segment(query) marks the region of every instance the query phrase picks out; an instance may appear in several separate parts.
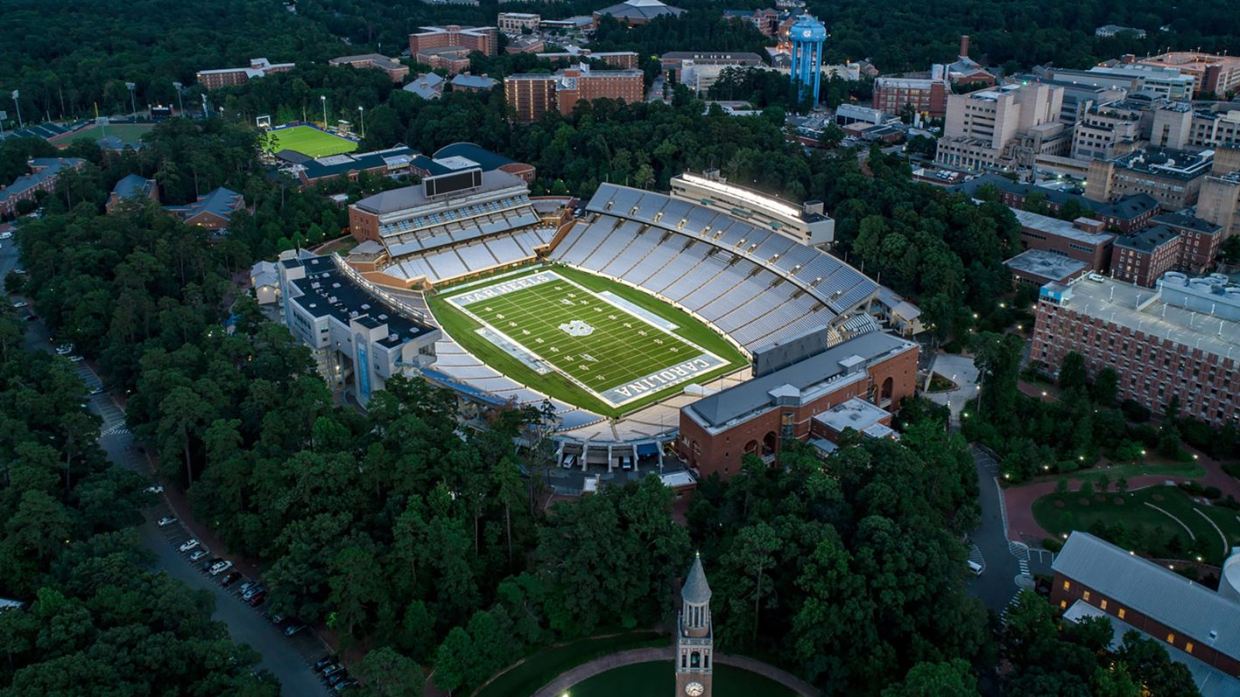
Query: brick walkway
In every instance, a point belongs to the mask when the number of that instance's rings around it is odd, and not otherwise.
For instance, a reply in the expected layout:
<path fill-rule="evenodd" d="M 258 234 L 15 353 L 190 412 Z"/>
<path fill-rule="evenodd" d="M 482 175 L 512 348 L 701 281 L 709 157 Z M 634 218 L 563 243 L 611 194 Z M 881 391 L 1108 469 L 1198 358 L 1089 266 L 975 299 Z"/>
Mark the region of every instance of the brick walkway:
<path fill-rule="evenodd" d="M 628 650 L 602 657 L 578 666 L 560 675 L 534 693 L 533 697 L 559 697 L 567 692 L 575 685 L 589 678 L 619 667 L 642 663 L 662 661 L 672 663 L 674 650 L 670 647 L 660 648 L 645 648 Z M 755 673 L 781 684 L 802 697 L 812 697 L 819 693 L 813 686 L 783 670 L 748 657 L 716 653 L 714 657 L 717 664 L 732 666 Z"/>

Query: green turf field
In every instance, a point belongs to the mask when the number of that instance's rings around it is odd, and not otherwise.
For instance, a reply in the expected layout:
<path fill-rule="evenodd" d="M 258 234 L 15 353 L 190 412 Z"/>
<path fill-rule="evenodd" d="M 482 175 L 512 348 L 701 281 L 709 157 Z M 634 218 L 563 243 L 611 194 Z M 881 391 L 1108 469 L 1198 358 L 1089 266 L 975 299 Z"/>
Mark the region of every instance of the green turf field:
<path fill-rule="evenodd" d="M 309 126 L 295 126 L 288 128 L 269 131 L 273 140 L 272 151 L 291 150 L 314 158 L 351 152 L 357 149 L 357 143 Z"/>
<path fill-rule="evenodd" d="M 444 290 L 430 299 L 432 310 L 450 336 L 485 363 L 528 386 L 562 400 L 610 416 L 626 413 L 683 390 L 687 384 L 700 384 L 742 368 L 747 361 L 741 352 L 692 316 L 639 291 L 591 274 L 560 267 L 537 267 L 523 273 Z"/>
<path fill-rule="evenodd" d="M 84 141 L 93 143 L 104 137 L 116 137 L 126 145 L 135 146 L 140 144 L 142 136 L 154 129 L 155 124 L 107 124 L 106 126 L 92 125 L 73 133 L 55 137 L 49 141 L 61 148 L 73 142 Z"/>

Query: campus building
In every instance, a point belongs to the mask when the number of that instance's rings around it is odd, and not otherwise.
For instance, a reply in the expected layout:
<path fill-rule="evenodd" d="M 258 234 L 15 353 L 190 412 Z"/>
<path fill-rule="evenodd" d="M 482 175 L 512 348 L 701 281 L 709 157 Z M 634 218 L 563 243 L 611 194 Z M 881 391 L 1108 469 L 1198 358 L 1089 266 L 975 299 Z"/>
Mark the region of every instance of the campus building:
<path fill-rule="evenodd" d="M 832 429 L 842 428 L 849 418 L 840 412 L 830 413 L 832 409 L 857 398 L 883 409 L 893 409 L 916 390 L 918 344 L 878 331 L 869 331 L 830 347 L 823 343 L 819 352 L 764 374 L 756 362 L 754 378 L 698 400 L 682 408 L 677 449 L 683 459 L 704 477 L 716 473 L 725 478 L 737 473 L 746 453 L 772 460 L 789 440 L 829 439 Z M 880 437 L 890 436 L 889 431 L 878 429 L 872 431 Z M 881 417 L 865 426 L 883 425 Z M 846 407 L 845 412 L 865 411 Z"/>
<path fill-rule="evenodd" d="M 1122 90 L 1129 95 L 1145 92 L 1173 102 L 1187 101 L 1192 98 L 1194 81 L 1191 76 L 1183 74 L 1178 70 L 1150 66 L 1110 62 L 1085 70 L 1052 67 L 1035 68 L 1035 72 L 1055 80 L 1071 82 L 1076 84 Z"/>
<path fill-rule="evenodd" d="M 19 177 L 7 186 L 0 188 L 0 217 L 16 216 L 18 204 L 23 201 L 36 201 L 38 192 L 52 193 L 59 178 L 66 171 L 79 169 L 85 165 L 86 161 L 80 158 L 33 158 L 27 162 L 32 173 Z"/>
<path fill-rule="evenodd" d="M 514 12 L 498 12 L 496 24 L 500 32 L 510 36 L 519 36 L 527 31 L 536 32 L 539 28 L 541 21 L 540 15 L 534 13 Z"/>
<path fill-rule="evenodd" d="M 1186 666 L 1204 696 L 1222 697 L 1240 692 L 1240 607 L 1227 579 L 1218 592 L 1181 576 L 1173 571 L 1087 533 L 1074 530 L 1052 562 L 1053 578 L 1051 601 L 1062 611 L 1065 621 L 1079 622 L 1087 618 L 1104 618 L 1112 627 L 1111 649 L 1118 648 L 1127 632 L 1136 631 L 1163 646 L 1171 659 Z"/>
<path fill-rule="evenodd" d="M 1148 225 L 1150 220 L 1159 212 L 1158 202 L 1146 193 L 1122 197 L 1114 201 L 1100 201 L 1089 199 L 1081 195 L 1017 182 L 995 174 L 987 174 L 957 185 L 954 189 L 975 198 L 985 189 L 992 189 L 998 192 L 1001 202 L 1015 209 L 1023 208 L 1030 197 L 1035 196 L 1044 200 L 1050 213 L 1057 215 L 1070 203 L 1091 211 L 1090 218 L 1101 221 L 1106 229 L 1127 232 L 1138 230 Z"/>
<path fill-rule="evenodd" d="M 1153 114 L 1149 109 L 1148 101 L 1122 100 L 1103 104 L 1091 104 L 1079 116 L 1073 128 L 1071 158 L 1081 160 L 1112 159 L 1132 151 L 1142 139 L 1143 133 L 1142 124 L 1143 118 L 1152 123 Z"/>
<path fill-rule="evenodd" d="M 927 78 L 879 77 L 874 80 L 872 103 L 873 108 L 891 114 L 901 114 L 906 106 L 911 106 L 915 112 L 930 118 L 941 118 L 946 115 L 947 101 L 951 88 L 940 66 Z"/>
<path fill-rule="evenodd" d="M 286 251 L 277 264 L 280 285 L 278 297 L 284 321 L 290 332 L 311 349 L 320 373 L 329 384 L 343 388 L 360 404 L 365 406 L 375 391 L 382 390 L 387 380 L 431 363 L 435 357 L 434 346 L 441 333 L 426 317 L 370 284 L 335 256 L 300 256 Z"/>
<path fill-rule="evenodd" d="M 515 119 L 520 122 L 536 121 L 549 111 L 556 111 L 569 116 L 579 101 L 590 101 L 596 99 L 617 99 L 626 103 L 638 103 L 644 98 L 644 73 L 638 69 L 616 70 L 594 70 L 582 63 L 576 68 L 563 69 L 553 74 L 535 73 L 509 75 L 504 80 L 506 102 L 513 108 Z"/>
<path fill-rule="evenodd" d="M 602 17 L 607 16 L 629 26 L 636 26 L 645 24 L 659 17 L 677 17 L 684 13 L 683 9 L 668 5 L 658 0 L 625 0 L 627 1 L 598 10 L 593 13 L 596 22 Z"/>
<path fill-rule="evenodd" d="M 1068 154 L 1071 146 L 1071 134 L 1058 119 L 1062 106 L 1063 90 L 1042 84 L 1018 85 L 1013 84 L 964 94 L 948 95 L 944 132 L 938 143 L 936 163 L 965 170 L 976 171 L 1015 167 L 1031 167 L 1038 156 Z"/>
<path fill-rule="evenodd" d="M 106 212 L 111 213 L 123 202 L 129 202 L 141 205 L 146 201 L 153 201 L 158 203 L 159 199 L 158 185 L 155 180 L 145 178 L 135 174 L 129 174 L 117 182 L 110 194 L 105 206 Z"/>
<path fill-rule="evenodd" d="M 458 25 L 425 26 L 418 32 L 409 35 L 410 52 L 416 62 L 445 70 L 451 74 L 462 72 L 469 68 L 469 53 L 478 52 L 488 56 L 496 56 L 498 49 L 498 31 L 496 27 L 465 27 Z"/>
<path fill-rule="evenodd" d="M 392 82 L 399 84 L 409 75 L 409 67 L 403 64 L 397 59 L 379 54 L 372 53 L 340 57 L 329 60 L 329 64 L 335 66 L 349 66 L 359 69 L 372 69 L 384 72 Z"/>
<path fill-rule="evenodd" d="M 1136 194 L 1146 194 L 1154 198 L 1164 210 L 1175 211 L 1195 204 L 1203 182 L 1212 169 L 1214 150 L 1174 150 L 1155 148 L 1145 148 L 1111 160 L 1095 160 L 1090 163 L 1086 183 L 1085 196 L 1096 201 L 1109 201 Z"/>
<path fill-rule="evenodd" d="M 222 186 L 198 197 L 194 202 L 188 204 L 164 206 L 164 210 L 174 215 L 186 224 L 200 227 L 217 232 L 226 230 L 233 214 L 245 207 L 244 196 Z"/>
<path fill-rule="evenodd" d="M 752 67 L 764 65 L 762 59 L 758 54 L 747 52 L 708 51 L 671 51 L 660 56 L 660 61 L 663 71 L 670 83 L 684 82 L 682 78 L 685 71 L 693 67 Z"/>
<path fill-rule="evenodd" d="M 1114 257 L 1111 269 L 1112 276 L 1117 280 L 1145 287 L 1153 287 L 1158 279 L 1175 267 L 1180 255 L 1181 239 L 1176 232 L 1163 225 L 1155 225 L 1140 231 L 1120 237 L 1115 243 Z"/>
<path fill-rule="evenodd" d="M 564 47 L 564 51 L 536 53 L 536 57 L 550 61 L 557 64 L 574 64 L 589 59 L 601 61 L 610 68 L 621 69 L 632 69 L 638 67 L 638 54 L 632 51 L 594 52 L 587 48 L 571 45 Z"/>
<path fill-rule="evenodd" d="M 771 196 L 729 184 L 715 170 L 702 175 L 684 173 L 673 177 L 670 181 L 672 195 L 677 198 L 739 218 L 755 226 L 772 230 L 808 246 L 829 246 L 834 240 L 834 222 L 824 211 L 822 201 L 808 201 L 799 207 Z"/>
<path fill-rule="evenodd" d="M 303 185 L 310 186 L 343 177 L 355 182 L 362 174 L 396 177 L 411 173 L 411 163 L 418 154 L 403 144 L 387 149 L 362 153 L 348 153 L 312 158 L 287 150 L 276 154 L 276 158 L 288 164 L 283 168 L 297 178 Z"/>
<path fill-rule="evenodd" d="M 295 63 L 282 63 L 274 64 L 265 58 L 256 58 L 251 60 L 249 67 L 203 70 L 196 73 L 196 81 L 207 90 L 244 84 L 250 79 L 263 77 L 272 74 L 290 71 L 295 67 Z"/>
<path fill-rule="evenodd" d="M 1173 396 L 1178 397 L 1182 416 L 1197 418 L 1217 426 L 1240 420 L 1240 289 L 1229 285 L 1225 275 L 1191 279 L 1178 272 L 1165 273 L 1153 289 L 1099 276 L 1088 276 L 1069 285 L 1048 284 L 1042 288 L 1035 309 L 1036 318 L 1030 360 L 1056 373 L 1068 352 L 1081 353 L 1091 376 L 1108 366 L 1118 374 L 1118 400 L 1132 399 L 1156 413 L 1164 413 Z"/>
<path fill-rule="evenodd" d="M 1121 63 L 1156 68 L 1175 70 L 1193 80 L 1194 95 L 1212 94 L 1220 98 L 1227 98 L 1240 90 L 1240 57 L 1210 54 L 1196 51 L 1179 51 L 1166 53 L 1146 58 L 1137 59 L 1129 55 L 1121 58 Z"/>
<path fill-rule="evenodd" d="M 1211 170 L 1202 183 L 1196 208 L 1198 217 L 1218 225 L 1222 228 L 1223 239 L 1240 234 L 1240 145 L 1216 149 Z"/>

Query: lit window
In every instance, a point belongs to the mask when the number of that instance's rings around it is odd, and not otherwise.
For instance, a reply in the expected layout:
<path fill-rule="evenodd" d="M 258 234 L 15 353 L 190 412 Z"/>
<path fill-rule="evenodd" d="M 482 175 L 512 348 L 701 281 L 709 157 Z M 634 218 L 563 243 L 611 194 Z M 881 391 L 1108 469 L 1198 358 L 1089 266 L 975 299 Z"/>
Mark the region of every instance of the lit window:
<path fill-rule="evenodd" d="M 1173 645 L 1175 638 L 1175 634 L 1173 633 L 1168 633 L 1166 640 L 1168 643 L 1172 643 Z"/>
<path fill-rule="evenodd" d="M 1195 645 L 1191 642 L 1187 642 L 1185 645 L 1184 649 L 1186 652 L 1191 654 Z"/>
<path fill-rule="evenodd" d="M 1106 610 L 1108 605 L 1108 601 L 1104 599 L 1100 601 L 1100 605 L 1101 609 Z"/>
<path fill-rule="evenodd" d="M 1062 587 L 1065 591 L 1070 589 L 1070 581 L 1066 580 L 1065 580 Z"/>
<path fill-rule="evenodd" d="M 1118 615 L 1119 619 L 1124 619 L 1126 615 L 1126 610 L 1122 608 L 1121 607 L 1118 611 Z"/>
<path fill-rule="evenodd" d="M 1066 600 L 1061 600 L 1060 603 L 1060 609 L 1066 609 L 1067 604 Z"/>
<path fill-rule="evenodd" d="M 1083 594 L 1083 599 L 1087 601 L 1090 600 L 1090 591 L 1086 590 Z"/>

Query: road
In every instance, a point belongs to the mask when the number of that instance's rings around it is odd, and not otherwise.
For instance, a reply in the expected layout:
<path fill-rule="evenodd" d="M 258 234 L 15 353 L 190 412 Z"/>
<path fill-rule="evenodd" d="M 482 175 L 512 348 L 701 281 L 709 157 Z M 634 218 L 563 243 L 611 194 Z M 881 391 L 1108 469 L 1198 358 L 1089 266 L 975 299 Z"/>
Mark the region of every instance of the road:
<path fill-rule="evenodd" d="M 1031 587 L 1032 581 L 1028 573 L 1028 550 L 1020 543 L 1010 543 L 1007 537 L 1002 495 L 997 480 L 998 464 L 989 454 L 974 446 L 973 452 L 979 487 L 981 518 L 979 526 L 971 534 L 973 545 L 972 559 L 984 565 L 983 573 L 970 580 L 968 588 L 970 594 L 979 598 L 988 609 L 1001 614 L 1021 587 Z"/>
<path fill-rule="evenodd" d="M 251 608 L 238 597 L 239 582 L 228 588 L 221 587 L 216 578 L 208 575 L 177 549 L 189 536 L 180 523 L 160 528 L 155 521 L 171 513 L 167 501 L 161 498 L 159 503 L 144 512 L 147 522 L 138 527 L 141 542 L 153 555 L 153 569 L 161 571 L 195 589 L 205 590 L 213 596 L 215 603 L 213 619 L 225 623 L 233 641 L 253 647 L 261 656 L 260 668 L 268 671 L 280 681 L 283 694 L 291 697 L 327 695 L 329 691 L 310 668 L 310 664 L 326 652 L 324 645 L 310 630 L 288 639 L 267 619 L 263 608 Z M 108 392 L 91 396 L 89 408 L 103 419 L 99 444 L 112 462 L 147 476 L 152 476 L 148 462 L 137 449 L 133 438 L 126 426 L 124 411 Z M 51 352 L 52 346 L 45 325 L 39 320 L 27 323 L 26 349 Z M 17 261 L 16 249 L 11 240 L 0 241 L 0 280 L 13 269 Z M 75 364 L 77 372 L 90 389 L 102 386 L 97 374 L 83 361 Z"/>

